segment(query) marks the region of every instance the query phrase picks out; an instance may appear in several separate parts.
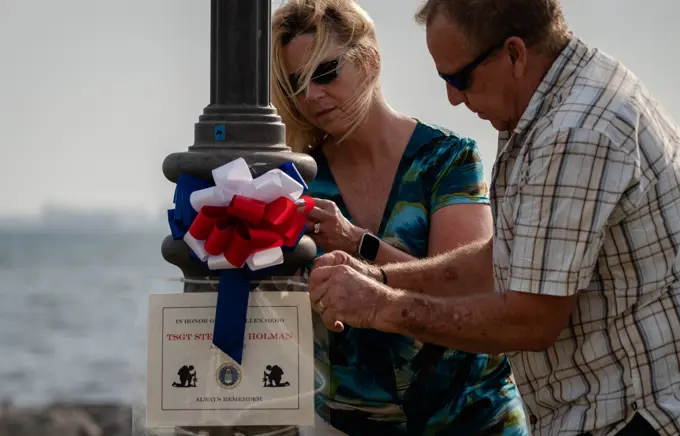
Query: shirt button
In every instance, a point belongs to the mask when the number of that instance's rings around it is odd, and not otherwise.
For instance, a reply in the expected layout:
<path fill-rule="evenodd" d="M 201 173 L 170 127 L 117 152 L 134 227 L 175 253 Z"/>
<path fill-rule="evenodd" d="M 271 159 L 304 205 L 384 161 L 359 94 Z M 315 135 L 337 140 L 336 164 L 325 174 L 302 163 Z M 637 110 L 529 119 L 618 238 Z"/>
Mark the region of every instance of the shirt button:
<path fill-rule="evenodd" d="M 530 417 L 530 423 L 532 426 L 536 425 L 536 424 L 538 420 L 536 416 L 532 414 Z"/>

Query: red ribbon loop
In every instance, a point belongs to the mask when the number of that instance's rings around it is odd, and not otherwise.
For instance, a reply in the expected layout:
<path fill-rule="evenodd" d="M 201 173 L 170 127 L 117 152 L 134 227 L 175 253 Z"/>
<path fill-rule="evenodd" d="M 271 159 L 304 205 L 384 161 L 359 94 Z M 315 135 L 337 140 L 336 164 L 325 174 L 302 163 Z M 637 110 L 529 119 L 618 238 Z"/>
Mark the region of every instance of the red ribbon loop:
<path fill-rule="evenodd" d="M 260 224 L 266 208 L 267 204 L 263 202 L 238 195 L 235 195 L 232 200 L 231 204 L 227 208 L 228 214 L 240 218 L 249 223 L 255 225 Z"/>
<path fill-rule="evenodd" d="M 229 263 L 237 267 L 242 267 L 252 253 L 251 244 L 249 238 L 247 229 L 240 223 L 234 228 L 233 237 L 229 246 L 225 249 L 224 254 L 225 258 L 229 261 Z"/>
<path fill-rule="evenodd" d="M 287 226 L 280 228 L 282 232 L 285 246 L 293 246 L 297 241 L 300 235 L 306 224 L 306 220 L 305 216 L 300 214 L 296 214 L 293 218 L 291 223 Z"/>
<path fill-rule="evenodd" d="M 235 222 L 227 218 L 217 223 L 213 228 L 205 243 L 205 249 L 208 254 L 215 256 L 223 253 L 233 238 L 234 234 L 234 228 Z"/>
<path fill-rule="evenodd" d="M 224 255 L 228 262 L 238 268 L 242 267 L 250 256 L 258 251 L 285 246 L 294 246 L 306 223 L 306 217 L 298 212 L 296 203 L 286 197 L 281 197 L 267 204 L 260 201 L 237 195 L 227 207 L 204 206 L 188 230 L 194 238 L 205 242 L 205 251 L 212 256 Z M 305 202 L 305 211 L 312 209 L 314 202 L 310 197 L 302 196 Z"/>
<path fill-rule="evenodd" d="M 189 233 L 197 240 L 206 240 L 210 234 L 213 228 L 220 220 L 224 219 L 227 215 L 226 209 L 224 207 L 204 206 L 196 218 L 192 223 L 189 229 Z"/>
<path fill-rule="evenodd" d="M 280 247 L 283 245 L 283 237 L 275 231 L 259 228 L 249 228 L 248 230 L 253 252 L 271 248 Z"/>
<path fill-rule="evenodd" d="M 266 206 L 263 217 L 263 221 L 270 224 L 274 228 L 284 225 L 289 222 L 297 212 L 296 204 L 291 200 L 285 197 L 280 197 L 273 201 Z"/>
<path fill-rule="evenodd" d="M 305 214 L 309 212 L 314 208 L 315 204 L 314 200 L 311 196 L 302 195 L 300 198 L 304 201 L 305 207 L 303 211 Z"/>

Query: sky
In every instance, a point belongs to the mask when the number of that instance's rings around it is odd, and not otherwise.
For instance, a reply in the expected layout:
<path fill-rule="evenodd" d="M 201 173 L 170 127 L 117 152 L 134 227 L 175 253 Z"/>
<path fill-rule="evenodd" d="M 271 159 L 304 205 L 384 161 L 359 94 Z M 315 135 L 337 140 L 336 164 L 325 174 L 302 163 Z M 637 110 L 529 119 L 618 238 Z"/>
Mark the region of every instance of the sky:
<path fill-rule="evenodd" d="M 193 142 L 194 125 L 209 99 L 209 0 L 0 0 L 0 216 L 39 214 L 46 206 L 57 205 L 91 209 L 106 208 L 155 213 L 171 205 L 174 185 L 165 179 L 160 168 L 166 155 L 187 149 Z M 676 120 L 680 119 L 680 91 L 674 78 L 680 77 L 680 61 L 675 54 L 680 36 L 680 3 L 676 0 L 564 0 L 563 7 L 568 25 L 581 39 L 620 60 L 640 78 Z M 387 101 L 394 109 L 427 122 L 441 125 L 478 141 L 488 179 L 496 152 L 496 131 L 463 108 L 453 108 L 447 102 L 444 82 L 437 75 L 425 44 L 424 30 L 412 20 L 420 0 L 358 0 L 376 23 L 382 59 L 381 81 Z M 273 8 L 281 2 L 273 0 Z"/>

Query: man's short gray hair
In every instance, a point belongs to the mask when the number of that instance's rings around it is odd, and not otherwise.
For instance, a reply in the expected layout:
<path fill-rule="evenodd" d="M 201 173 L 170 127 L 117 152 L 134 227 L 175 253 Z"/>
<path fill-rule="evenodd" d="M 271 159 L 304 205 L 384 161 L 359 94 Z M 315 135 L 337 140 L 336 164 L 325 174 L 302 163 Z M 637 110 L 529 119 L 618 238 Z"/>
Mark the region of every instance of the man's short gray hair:
<path fill-rule="evenodd" d="M 416 14 L 416 22 L 425 25 L 429 24 L 436 15 L 442 13 L 460 27 L 472 49 L 483 50 L 491 46 L 502 43 L 506 39 L 513 36 L 523 39 L 527 46 L 536 48 L 542 53 L 556 54 L 563 49 L 569 38 L 569 33 L 561 9 L 560 0 L 426 0 Z"/>

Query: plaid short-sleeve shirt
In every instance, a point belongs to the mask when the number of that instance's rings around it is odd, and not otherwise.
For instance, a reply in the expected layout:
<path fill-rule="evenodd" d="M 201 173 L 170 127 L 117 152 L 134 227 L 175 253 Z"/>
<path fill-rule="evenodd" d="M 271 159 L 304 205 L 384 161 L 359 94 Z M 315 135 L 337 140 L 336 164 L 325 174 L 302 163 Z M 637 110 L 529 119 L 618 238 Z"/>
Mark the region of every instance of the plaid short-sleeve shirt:
<path fill-rule="evenodd" d="M 680 154 L 680 129 L 639 80 L 618 62 L 574 37 L 552 66 L 535 93 L 515 131 L 500 133 L 499 152 L 493 171 L 490 195 L 495 221 L 494 272 L 497 289 L 560 296 L 579 295 L 576 308 L 556 343 L 544 352 L 518 352 L 509 354 L 535 436 L 577 435 L 588 432 L 595 436 L 613 436 L 637 411 L 663 436 L 680 435 Z"/>

